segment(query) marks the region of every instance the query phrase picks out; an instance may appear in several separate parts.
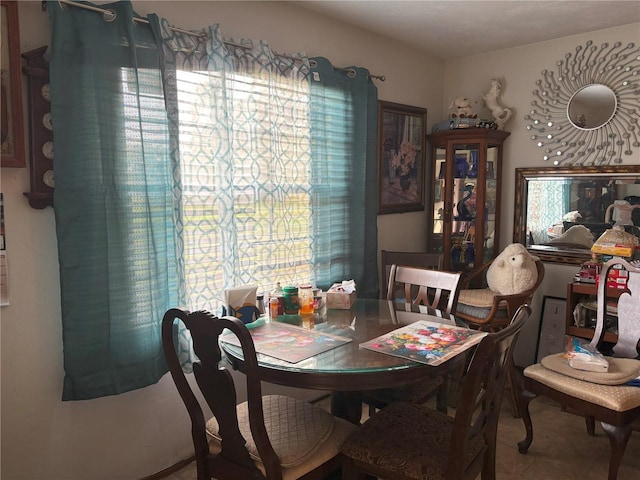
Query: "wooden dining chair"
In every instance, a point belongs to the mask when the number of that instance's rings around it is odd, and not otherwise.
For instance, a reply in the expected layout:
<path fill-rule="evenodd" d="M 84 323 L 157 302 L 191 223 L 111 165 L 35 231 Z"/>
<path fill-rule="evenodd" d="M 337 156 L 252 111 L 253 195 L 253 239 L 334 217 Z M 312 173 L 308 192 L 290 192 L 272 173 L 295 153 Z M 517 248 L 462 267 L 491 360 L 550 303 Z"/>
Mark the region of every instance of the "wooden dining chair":
<path fill-rule="evenodd" d="M 454 315 L 474 328 L 486 331 L 495 332 L 505 327 L 513 316 L 518 307 L 524 304 L 530 304 L 534 295 L 544 279 L 545 271 L 543 262 L 538 259 L 535 263 L 537 274 L 537 279 L 531 287 L 521 292 L 503 295 L 492 291 L 487 287 L 486 274 L 494 260 L 489 261 L 472 274 L 465 278 L 462 283 L 458 301 Z M 516 389 L 513 385 L 514 381 L 510 373 L 507 385 L 507 392 L 509 404 L 513 417 L 518 418 L 520 415 Z M 456 405 L 457 399 L 453 398 L 449 400 L 452 406 Z"/>
<path fill-rule="evenodd" d="M 623 384 L 631 378 L 638 376 L 638 343 L 640 339 L 640 269 L 621 258 L 613 258 L 601 268 L 597 293 L 597 322 L 591 346 L 595 348 L 605 346 L 601 341 L 604 334 L 607 304 L 615 300 L 607 286 L 607 279 L 611 269 L 623 267 L 628 273 L 626 291 L 619 296 L 617 304 L 618 328 L 618 339 L 612 350 L 612 356 L 608 357 L 610 374 L 587 372 L 570 368 L 561 354 L 546 356 L 541 362 L 527 367 L 520 379 L 520 408 L 526 431 L 526 438 L 518 444 L 520 453 L 526 454 L 533 440 L 532 420 L 529 410 L 529 403 L 540 394 L 551 399 L 569 411 L 585 416 L 588 434 L 595 435 L 595 421 L 599 421 L 610 442 L 611 447 L 608 480 L 615 480 L 632 430 L 632 423 L 640 418 L 640 388 Z"/>
<path fill-rule="evenodd" d="M 406 303 L 421 305 L 450 314 L 455 308 L 457 301 L 461 276 L 461 272 L 448 272 L 412 267 L 403 266 L 392 264 L 390 271 L 387 292 L 387 300 L 400 300 Z M 424 403 L 437 392 L 438 396 L 438 408 L 446 413 L 448 406 L 448 380 L 441 376 L 422 379 L 417 382 L 398 388 L 388 388 L 362 392 L 362 402 L 369 406 L 369 415 L 374 414 L 376 410 L 396 401 L 406 401 Z M 402 291 L 402 297 L 397 299 L 398 291 Z"/>
<path fill-rule="evenodd" d="M 525 305 L 518 309 L 509 326 L 498 332 L 489 334 L 482 339 L 474 353 L 463 383 L 461 401 L 453 417 L 423 405 L 405 402 L 395 403 L 379 411 L 363 424 L 343 445 L 343 480 L 364 479 L 365 475 L 394 480 L 426 480 L 430 479 L 469 480 L 476 479 L 480 473 L 483 480 L 495 479 L 495 461 L 497 428 L 507 371 L 512 365 L 512 350 L 518 335 L 531 313 L 529 306 Z"/>
<path fill-rule="evenodd" d="M 179 309 L 171 309 L 165 313 L 162 324 L 162 339 L 164 354 L 172 377 L 191 419 L 191 430 L 195 451 L 198 480 L 231 480 L 246 479 L 291 480 L 295 479 L 320 480 L 337 471 L 341 465 L 337 456 L 343 441 L 357 428 L 347 421 L 333 417 L 323 409 L 290 397 L 277 395 L 262 396 L 255 347 L 249 332 L 241 320 L 234 317 L 215 317 L 204 311 L 189 313 Z M 217 338 L 226 328 L 234 333 L 240 341 L 246 366 L 247 401 L 236 406 L 236 390 L 231 374 L 224 364 Z M 190 332 L 198 360 L 193 366 L 195 382 L 190 383 L 182 370 L 174 344 L 173 332 L 175 320 L 181 321 Z M 205 422 L 205 410 L 191 384 L 196 383 L 213 416 Z"/>
<path fill-rule="evenodd" d="M 433 270 L 442 270 L 443 261 L 442 254 L 421 252 L 414 252 L 381 250 L 381 268 L 382 278 L 380 282 L 381 286 L 381 294 L 380 298 L 387 299 L 387 292 L 391 267 L 393 264 L 406 266 L 417 267 Z"/>

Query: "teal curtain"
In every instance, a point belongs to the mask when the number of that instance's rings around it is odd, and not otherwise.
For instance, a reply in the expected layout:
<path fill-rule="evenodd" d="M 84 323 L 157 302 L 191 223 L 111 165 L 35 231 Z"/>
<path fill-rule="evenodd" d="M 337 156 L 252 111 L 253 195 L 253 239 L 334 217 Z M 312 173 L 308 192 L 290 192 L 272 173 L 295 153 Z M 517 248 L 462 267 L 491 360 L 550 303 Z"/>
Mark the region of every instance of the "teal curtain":
<path fill-rule="evenodd" d="M 63 400 L 86 399 L 123 392 L 155 383 L 166 371 L 161 348 L 159 323 L 166 309 L 177 306 L 220 313 L 224 288 L 252 283 L 267 293 L 278 281 L 284 284 L 313 283 L 324 289 L 341 280 L 355 279 L 360 297 L 377 297 L 376 164 L 376 128 L 377 92 L 364 68 L 353 68 L 354 75 L 333 69 L 326 59 L 315 59 L 313 72 L 306 54 L 279 55 L 263 40 L 223 39 L 218 24 L 202 29 L 199 38 L 171 28 L 167 20 L 148 15 L 149 27 L 133 21 L 134 13 L 128 1 L 99 6 L 116 11 L 116 20 L 108 23 L 97 13 L 54 3 L 49 5 L 52 40 L 50 75 L 54 129 L 56 190 L 54 198 L 61 274 L 65 372 Z M 185 370 L 192 355 L 188 334 L 176 331 Z"/>
<path fill-rule="evenodd" d="M 377 256 L 377 91 L 366 69 L 354 67 L 335 69 L 326 58 L 317 57 L 312 59 L 311 102 L 311 131 L 313 203 L 312 226 L 312 261 L 317 285 L 327 289 L 333 282 L 351 279 L 356 281 L 358 296 L 365 298 L 377 298 L 378 287 Z"/>
<path fill-rule="evenodd" d="M 56 188 L 54 198 L 60 269 L 65 371 L 63 400 L 78 400 L 116 394 L 156 383 L 167 370 L 161 348 L 160 323 L 166 309 L 179 304 L 174 218 L 173 168 L 159 65 L 159 52 L 151 30 L 132 21 L 134 13 L 129 1 L 99 6 L 116 11 L 116 21 L 108 22 L 94 12 L 50 2 L 48 8 L 52 35 L 50 69 L 51 103 L 54 135 Z"/>

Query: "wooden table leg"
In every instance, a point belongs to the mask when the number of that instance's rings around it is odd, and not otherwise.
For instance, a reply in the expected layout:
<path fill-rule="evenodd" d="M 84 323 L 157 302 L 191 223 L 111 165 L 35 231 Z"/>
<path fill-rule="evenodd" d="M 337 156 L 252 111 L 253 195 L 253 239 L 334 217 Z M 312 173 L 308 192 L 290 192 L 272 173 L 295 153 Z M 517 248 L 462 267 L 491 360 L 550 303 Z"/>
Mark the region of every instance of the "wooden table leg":
<path fill-rule="evenodd" d="M 331 395 L 331 412 L 334 416 L 345 419 L 356 425 L 360 425 L 360 422 L 362 414 L 362 402 L 361 393 L 356 391 L 343 392 L 341 391 L 334 391 Z"/>

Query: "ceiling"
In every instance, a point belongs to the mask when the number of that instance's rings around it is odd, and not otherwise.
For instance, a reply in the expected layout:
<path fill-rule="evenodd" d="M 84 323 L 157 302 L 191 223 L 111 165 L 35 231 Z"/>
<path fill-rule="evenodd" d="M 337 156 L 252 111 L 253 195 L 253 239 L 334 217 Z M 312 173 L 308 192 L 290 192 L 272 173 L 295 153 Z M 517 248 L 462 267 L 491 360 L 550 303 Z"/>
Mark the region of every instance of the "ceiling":
<path fill-rule="evenodd" d="M 296 2 L 299 6 L 312 10 L 416 47 L 445 60 L 543 41 L 632 23 L 640 22 L 640 1 L 636 0 L 562 0 L 548 1 L 512 0 L 504 1 L 430 0 L 412 1 L 406 0 L 368 1 L 305 0 Z"/>

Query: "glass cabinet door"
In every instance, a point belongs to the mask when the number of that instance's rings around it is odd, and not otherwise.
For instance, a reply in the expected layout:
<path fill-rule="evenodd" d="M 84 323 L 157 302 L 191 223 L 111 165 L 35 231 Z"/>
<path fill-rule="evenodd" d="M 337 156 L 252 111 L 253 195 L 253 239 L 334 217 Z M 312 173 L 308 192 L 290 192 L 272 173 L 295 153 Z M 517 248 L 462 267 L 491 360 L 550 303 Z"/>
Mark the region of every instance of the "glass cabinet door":
<path fill-rule="evenodd" d="M 497 255 L 497 235 L 499 227 L 499 189 L 502 140 L 508 136 L 508 132 L 490 131 L 475 129 L 462 131 L 456 130 L 431 134 L 429 138 L 432 143 L 433 175 L 432 179 L 431 230 L 428 241 L 428 251 L 443 254 L 444 269 L 456 271 L 473 271 Z M 498 141 L 488 137 L 497 135 Z"/>

